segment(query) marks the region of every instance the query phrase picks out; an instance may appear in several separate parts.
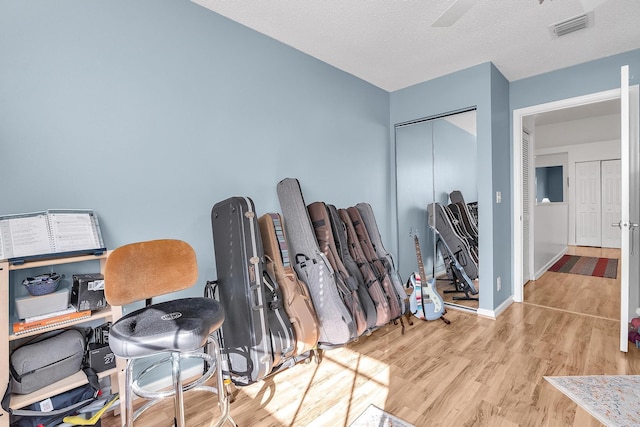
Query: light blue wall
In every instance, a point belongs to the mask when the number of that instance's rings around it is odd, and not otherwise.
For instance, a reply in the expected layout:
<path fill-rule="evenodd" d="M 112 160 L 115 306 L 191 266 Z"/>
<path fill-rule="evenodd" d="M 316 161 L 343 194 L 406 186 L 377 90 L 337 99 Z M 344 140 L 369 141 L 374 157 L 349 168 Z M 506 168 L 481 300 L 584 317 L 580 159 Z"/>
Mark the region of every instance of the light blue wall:
<path fill-rule="evenodd" d="M 509 195 L 510 190 L 508 150 L 509 146 L 509 134 L 508 83 L 491 63 L 485 63 L 391 93 L 390 102 L 391 125 L 476 106 L 477 110 L 477 156 L 478 174 L 477 178 L 480 236 L 479 235 L 480 271 L 481 283 L 495 283 L 496 272 L 502 276 L 502 291 L 495 294 L 493 286 L 483 285 L 480 294 L 479 308 L 491 311 L 510 296 L 511 244 Z M 503 192 L 503 204 L 494 206 L 493 195 L 497 188 Z M 498 215 L 499 221 L 494 220 L 494 215 Z"/>
<path fill-rule="evenodd" d="M 491 162 L 481 163 L 482 167 L 491 164 L 492 190 L 488 195 L 493 208 L 492 217 L 486 220 L 493 220 L 493 245 L 492 249 L 494 270 L 491 278 L 490 287 L 493 291 L 493 309 L 497 308 L 513 294 L 512 287 L 512 271 L 513 267 L 512 254 L 512 241 L 513 243 L 511 220 L 512 203 L 511 190 L 511 167 L 510 134 L 509 83 L 496 67 L 491 64 Z M 497 290 L 497 277 L 501 277 L 501 289 Z M 501 203 L 497 202 L 497 192 L 501 193 Z M 481 265 L 486 261 L 480 259 Z M 481 287 L 484 293 L 485 287 Z"/>
<path fill-rule="evenodd" d="M 158 238 L 183 238 L 195 247 L 200 265 L 200 284 L 193 292 L 201 295 L 203 281 L 216 277 L 209 212 L 214 203 L 236 194 L 253 198 L 258 214 L 279 210 L 275 184 L 286 176 L 300 179 L 307 204 L 319 199 L 345 208 L 363 200 L 372 204 L 384 239 L 391 238 L 390 202 L 389 93 L 185 0 L 121 0 L 99 1 L 71 0 L 3 0 L 0 4 L 0 180 L 3 184 L 0 215 L 56 208 L 92 208 L 98 213 L 108 249 L 135 241 Z"/>
<path fill-rule="evenodd" d="M 477 201 L 477 190 L 476 179 L 478 170 L 476 137 L 462 129 L 441 118 L 433 123 L 433 137 L 436 142 L 435 153 L 435 186 L 436 194 L 435 201 L 444 204 L 450 204 L 449 195 L 451 191 L 458 190 L 463 194 L 467 202 Z"/>
<path fill-rule="evenodd" d="M 640 49 L 631 51 L 578 65 L 516 81 L 510 83 L 509 93 L 511 110 L 542 104 L 549 102 L 615 89 L 620 87 L 620 67 L 624 65 L 630 65 L 630 85 L 640 84 Z"/>
<path fill-rule="evenodd" d="M 413 272 L 419 272 L 416 255 L 415 236 L 417 236 L 421 249 L 424 271 L 427 276 L 431 275 L 434 267 L 433 260 L 433 242 L 432 233 L 428 228 L 428 218 L 426 208 L 428 204 L 433 202 L 433 191 L 434 187 L 433 172 L 433 121 L 426 121 L 421 123 L 398 127 L 395 131 L 396 160 L 399 166 L 396 173 L 397 189 L 396 194 L 398 242 L 397 240 L 397 250 L 392 251 L 398 256 L 396 264 L 401 277 L 407 280 Z"/>

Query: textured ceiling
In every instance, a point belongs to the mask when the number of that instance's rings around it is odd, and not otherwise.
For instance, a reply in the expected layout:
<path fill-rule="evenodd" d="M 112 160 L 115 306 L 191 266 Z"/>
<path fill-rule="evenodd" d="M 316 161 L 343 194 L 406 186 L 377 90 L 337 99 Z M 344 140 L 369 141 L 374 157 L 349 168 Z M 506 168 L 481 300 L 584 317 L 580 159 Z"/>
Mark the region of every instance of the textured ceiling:
<path fill-rule="evenodd" d="M 508 80 L 512 81 L 634 49 L 640 48 L 640 0 L 458 0 L 471 5 L 452 26 L 435 28 L 431 25 L 454 1 L 441 0 L 193 0 L 194 2 L 388 91 L 393 91 L 489 61 L 493 62 Z M 547 26 L 583 13 L 593 9 L 594 25 L 560 38 L 553 38 Z"/>

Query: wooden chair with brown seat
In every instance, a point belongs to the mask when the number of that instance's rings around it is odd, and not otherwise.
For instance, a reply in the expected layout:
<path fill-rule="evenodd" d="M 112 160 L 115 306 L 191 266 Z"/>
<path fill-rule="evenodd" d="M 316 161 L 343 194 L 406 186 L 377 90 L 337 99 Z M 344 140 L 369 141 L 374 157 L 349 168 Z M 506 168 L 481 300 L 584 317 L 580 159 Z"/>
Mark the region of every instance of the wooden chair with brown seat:
<path fill-rule="evenodd" d="M 194 285 L 198 277 L 198 270 L 195 252 L 189 244 L 181 240 L 164 239 L 128 244 L 114 250 L 108 258 L 105 267 L 105 295 L 109 304 L 122 306 L 138 301 L 146 301 L 145 307 L 126 314 L 112 325 L 109 337 L 110 347 L 116 356 L 127 360 L 125 376 L 126 386 L 126 413 L 121 415 L 127 426 L 132 427 L 135 419 L 148 408 L 165 398 L 174 397 L 175 425 L 181 427 L 185 426 L 185 417 L 183 393 L 188 390 L 205 390 L 215 392 L 221 416 L 210 423 L 219 426 L 228 421 L 235 425 L 229 414 L 229 403 L 220 366 L 221 355 L 217 340 L 211 336 L 224 322 L 224 313 L 220 304 L 213 299 L 201 297 L 173 299 L 153 304 L 151 298 L 187 289 Z M 160 365 L 170 363 L 173 383 L 172 389 L 163 391 L 148 390 L 140 385 L 142 377 Z M 181 376 L 181 359 L 201 359 L 207 369 L 203 376 L 185 385 Z M 134 377 L 134 361 L 159 355 L 150 366 L 143 369 Z M 133 394 L 149 400 L 134 413 L 133 408 Z M 203 385 L 213 374 L 217 372 L 216 388 Z M 213 350 L 213 355 L 201 350 L 207 343 Z"/>

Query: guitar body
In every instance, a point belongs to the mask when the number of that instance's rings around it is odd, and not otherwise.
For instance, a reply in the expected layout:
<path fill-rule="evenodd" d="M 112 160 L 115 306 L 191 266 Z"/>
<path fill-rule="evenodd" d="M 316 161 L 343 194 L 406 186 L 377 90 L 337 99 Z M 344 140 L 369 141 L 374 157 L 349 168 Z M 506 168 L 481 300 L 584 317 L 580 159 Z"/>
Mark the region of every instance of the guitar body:
<path fill-rule="evenodd" d="M 430 279 L 423 282 L 420 278 L 426 278 L 419 241 L 417 234 L 413 234 L 418 266 L 419 268 L 419 273 L 413 273 L 410 279 L 413 282 L 414 290 L 410 298 L 410 304 L 411 312 L 417 317 L 424 320 L 435 320 L 440 318 L 449 325 L 449 321 L 443 317 L 445 312 L 444 301 L 437 291 L 435 278 Z"/>
<path fill-rule="evenodd" d="M 435 320 L 443 316 L 444 312 L 444 302 L 442 298 L 438 293 L 435 286 L 435 279 L 428 280 L 423 284 L 419 273 L 413 273 L 409 279 L 413 287 L 413 292 L 410 296 L 410 309 L 412 314 L 418 318 L 424 320 Z"/>

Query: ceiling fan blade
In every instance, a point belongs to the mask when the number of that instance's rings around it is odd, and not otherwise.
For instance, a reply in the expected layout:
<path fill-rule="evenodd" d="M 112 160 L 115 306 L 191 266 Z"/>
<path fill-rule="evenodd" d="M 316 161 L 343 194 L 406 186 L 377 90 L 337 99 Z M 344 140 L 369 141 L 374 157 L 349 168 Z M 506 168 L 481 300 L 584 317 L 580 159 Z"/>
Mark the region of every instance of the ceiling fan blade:
<path fill-rule="evenodd" d="M 476 0 L 454 0 L 454 2 L 433 22 L 432 27 L 447 27 L 451 26 L 463 15 L 472 7 Z"/>

